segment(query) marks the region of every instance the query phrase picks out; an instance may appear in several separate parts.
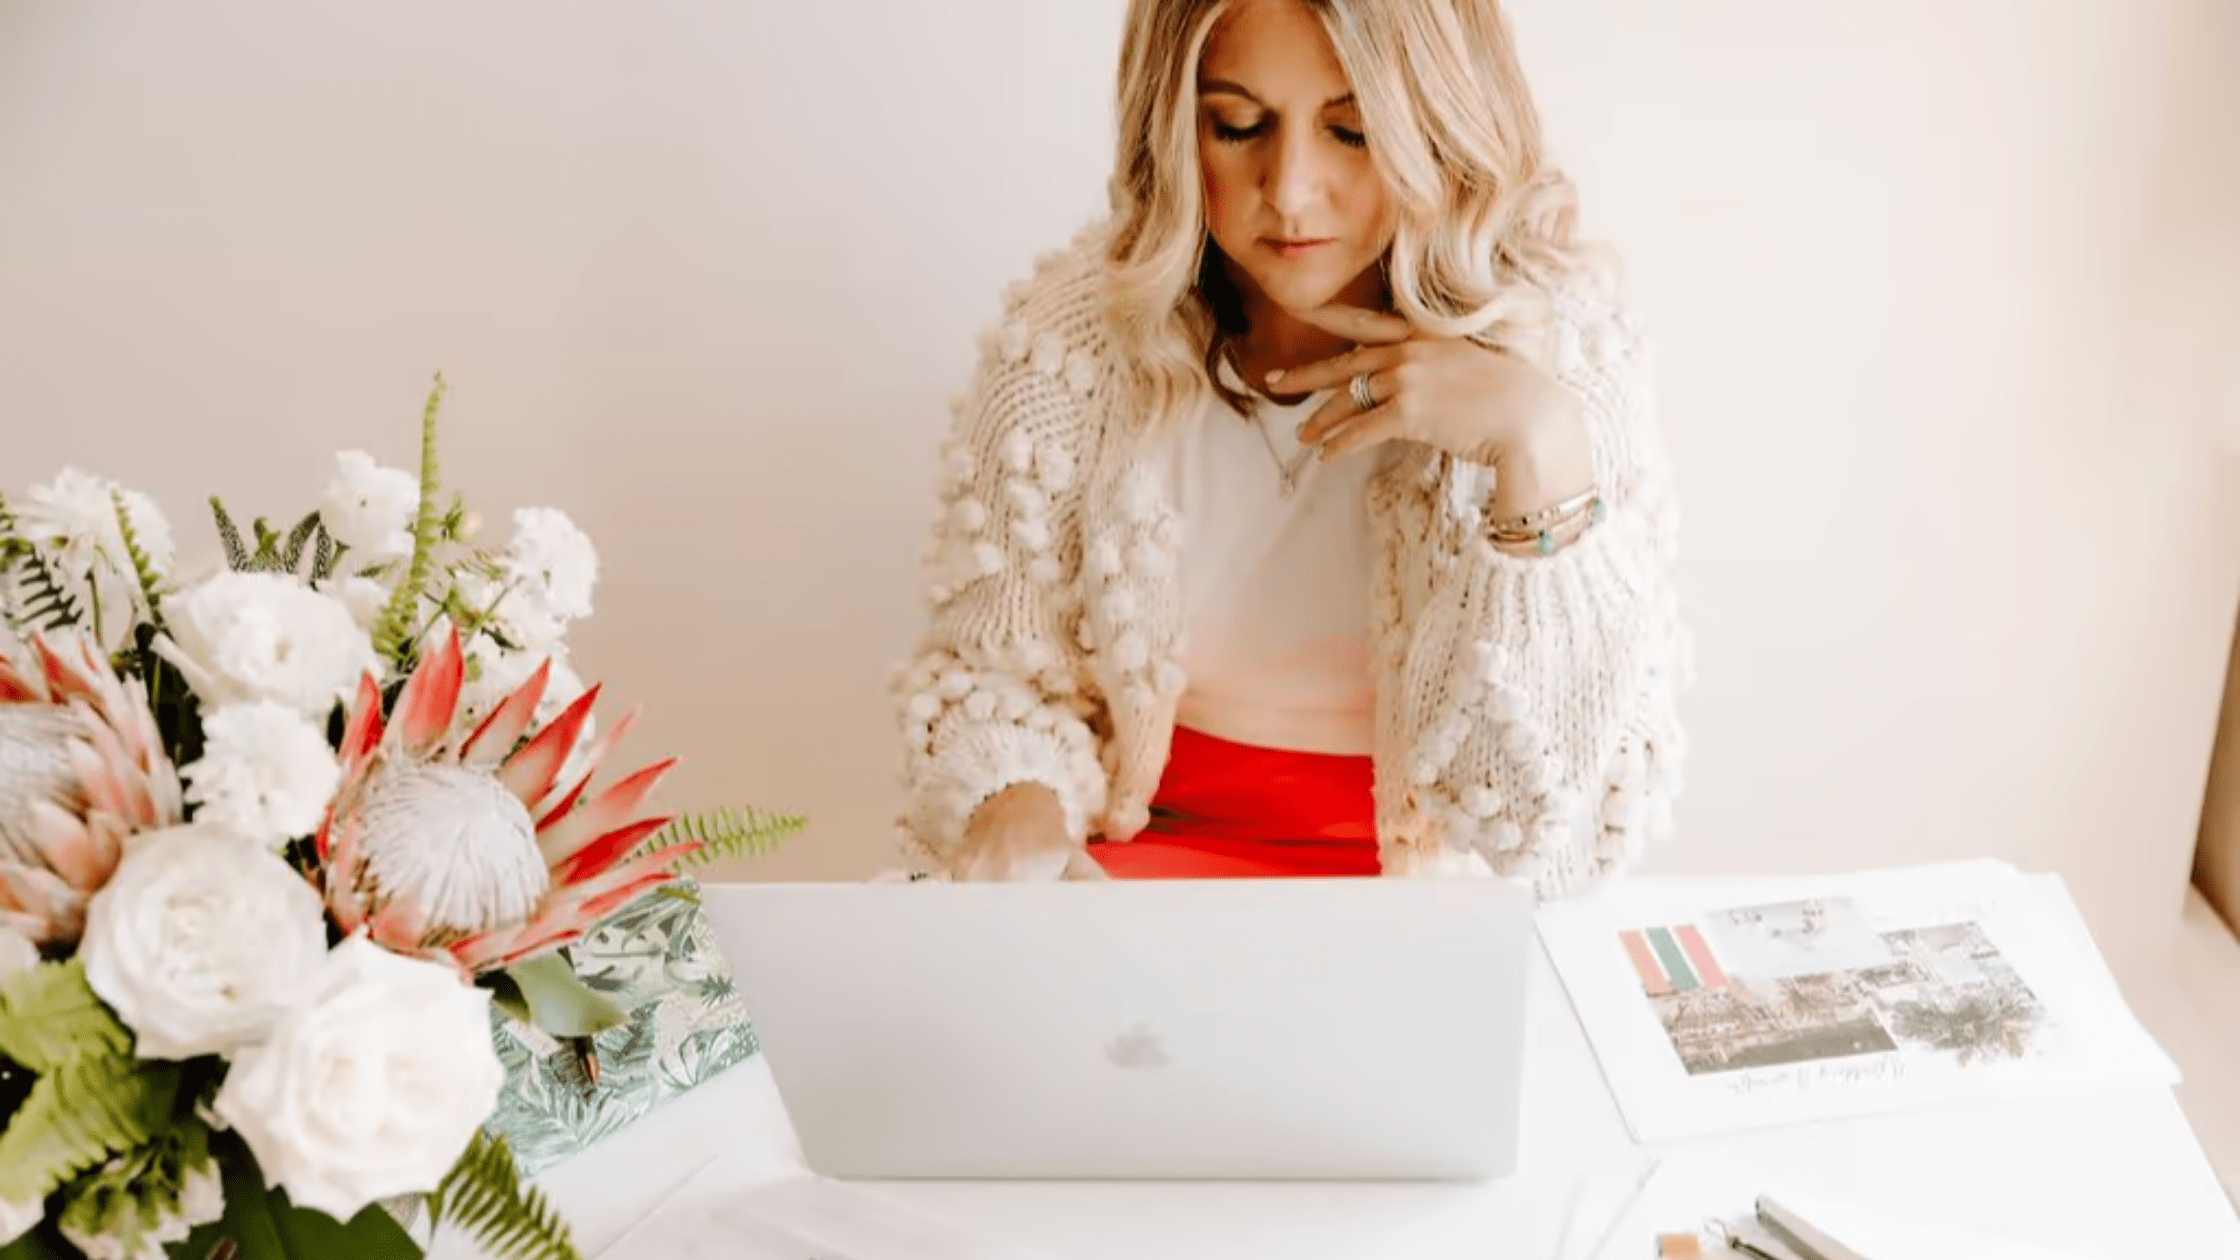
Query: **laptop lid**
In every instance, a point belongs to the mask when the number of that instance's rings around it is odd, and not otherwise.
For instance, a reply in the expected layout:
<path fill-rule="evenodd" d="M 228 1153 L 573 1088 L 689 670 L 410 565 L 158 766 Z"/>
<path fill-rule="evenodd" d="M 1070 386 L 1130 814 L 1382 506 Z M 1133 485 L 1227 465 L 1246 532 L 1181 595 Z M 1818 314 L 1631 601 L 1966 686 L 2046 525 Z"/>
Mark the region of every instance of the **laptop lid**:
<path fill-rule="evenodd" d="M 1277 881 L 707 885 L 702 896 L 811 1167 L 823 1175 L 852 1178 L 1446 1179 L 1504 1176 L 1515 1168 L 1532 907 L 1524 892 L 1499 880 L 1306 879 Z"/>

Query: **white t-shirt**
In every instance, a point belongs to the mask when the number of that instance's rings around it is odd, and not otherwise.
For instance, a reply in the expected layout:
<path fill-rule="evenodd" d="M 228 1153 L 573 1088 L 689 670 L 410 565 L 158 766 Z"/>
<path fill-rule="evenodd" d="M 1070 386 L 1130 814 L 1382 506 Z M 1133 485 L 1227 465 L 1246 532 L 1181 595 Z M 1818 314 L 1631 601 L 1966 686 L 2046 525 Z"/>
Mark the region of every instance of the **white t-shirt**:
<path fill-rule="evenodd" d="M 1189 680 L 1177 714 L 1180 725 L 1235 743 L 1308 752 L 1368 756 L 1374 739 L 1374 681 L 1368 654 L 1370 563 L 1366 514 L 1367 483 L 1377 460 L 1372 452 L 1357 452 L 1326 465 L 1310 457 L 1301 464 L 1296 430 L 1328 396 L 1326 392 L 1284 408 L 1262 400 L 1254 416 L 1242 416 L 1215 394 L 1177 455 L 1185 534 L 1179 556 L 1187 640 L 1182 661 Z M 1287 498 L 1281 486 L 1286 465 L 1300 468 L 1296 487 Z"/>

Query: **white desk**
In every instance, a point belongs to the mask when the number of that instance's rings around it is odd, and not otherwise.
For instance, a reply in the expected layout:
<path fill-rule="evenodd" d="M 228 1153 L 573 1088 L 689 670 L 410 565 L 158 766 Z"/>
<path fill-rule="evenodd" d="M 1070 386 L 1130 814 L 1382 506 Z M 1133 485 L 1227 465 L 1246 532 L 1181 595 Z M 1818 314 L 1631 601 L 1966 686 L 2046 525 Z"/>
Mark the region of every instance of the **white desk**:
<path fill-rule="evenodd" d="M 1040 1247 L 1063 1260 L 1363 1260 L 1537 1260 L 1552 1253 L 1578 1177 L 1641 1166 L 1658 1150 L 1632 1144 L 1545 957 L 1535 971 L 1521 1173 L 1496 1185 L 1391 1185 L 880 1183 L 875 1190 L 911 1210 L 986 1234 Z M 2233 1260 L 2240 1257 L 2240 1223 L 2169 1091 L 2149 1088 L 2037 1098 L 1763 1131 L 1671 1147 L 1710 1150 L 1804 1186 L 1898 1209 L 1927 1221 L 1973 1226 L 2094 1256 L 2140 1260 Z M 720 1155 L 753 1150 L 798 1171 L 797 1147 L 765 1067 L 757 1058 L 544 1176 L 539 1182 L 571 1220 L 587 1257 L 606 1249 L 691 1175 Z M 435 1256 L 467 1255 L 444 1239 Z"/>

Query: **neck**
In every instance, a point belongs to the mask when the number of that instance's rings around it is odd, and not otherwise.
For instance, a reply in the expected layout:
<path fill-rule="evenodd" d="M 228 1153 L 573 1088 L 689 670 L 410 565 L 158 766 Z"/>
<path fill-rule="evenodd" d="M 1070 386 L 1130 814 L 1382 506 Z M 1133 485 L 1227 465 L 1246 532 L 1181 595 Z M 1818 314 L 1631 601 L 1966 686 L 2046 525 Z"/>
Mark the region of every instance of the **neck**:
<path fill-rule="evenodd" d="M 1313 325 L 1273 301 L 1240 269 L 1231 264 L 1228 269 L 1246 319 L 1247 330 L 1234 345 L 1234 356 L 1241 370 L 1246 370 L 1255 385 L 1272 369 L 1292 370 L 1351 350 L 1353 342 Z M 1330 300 L 1334 303 L 1382 311 L 1387 301 L 1380 271 L 1373 267 L 1358 276 Z"/>

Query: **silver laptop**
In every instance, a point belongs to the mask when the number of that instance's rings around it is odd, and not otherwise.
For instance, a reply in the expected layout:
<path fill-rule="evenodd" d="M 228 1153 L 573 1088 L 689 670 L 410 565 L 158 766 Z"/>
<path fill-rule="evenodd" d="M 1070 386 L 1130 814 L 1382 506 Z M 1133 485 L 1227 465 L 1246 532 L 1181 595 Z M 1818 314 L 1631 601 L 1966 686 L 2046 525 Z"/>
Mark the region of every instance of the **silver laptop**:
<path fill-rule="evenodd" d="M 1301 879 L 1273 881 L 707 885 L 702 897 L 811 1168 L 826 1177 L 870 1179 L 1479 1179 L 1509 1175 L 1516 1158 L 1532 912 L 1526 894 L 1499 880 Z"/>

